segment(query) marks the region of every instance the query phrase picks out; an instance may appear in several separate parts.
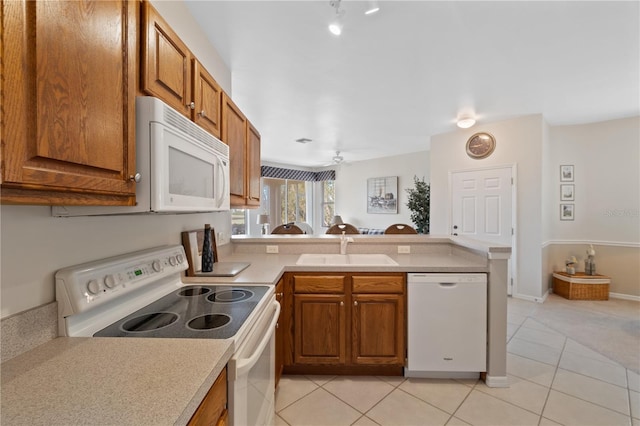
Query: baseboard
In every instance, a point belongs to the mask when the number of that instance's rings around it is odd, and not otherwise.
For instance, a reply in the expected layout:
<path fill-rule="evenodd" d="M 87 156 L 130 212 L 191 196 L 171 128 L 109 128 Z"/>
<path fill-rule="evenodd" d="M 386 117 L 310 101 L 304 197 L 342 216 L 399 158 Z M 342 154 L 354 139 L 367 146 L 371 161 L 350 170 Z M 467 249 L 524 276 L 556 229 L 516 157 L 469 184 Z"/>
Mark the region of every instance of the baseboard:
<path fill-rule="evenodd" d="M 479 372 L 454 372 L 432 371 L 412 371 L 405 368 L 404 371 L 404 377 L 419 378 L 447 379 L 477 379 L 481 376 Z"/>
<path fill-rule="evenodd" d="M 544 303 L 544 302 L 548 296 L 549 292 L 548 289 L 542 297 L 536 297 L 522 294 L 518 293 L 512 295 L 511 297 L 515 298 L 534 302 L 539 303 Z"/>
<path fill-rule="evenodd" d="M 640 301 L 640 296 L 629 295 L 625 294 L 617 293 L 610 292 L 609 295 L 610 298 L 620 299 L 636 301 Z"/>
<path fill-rule="evenodd" d="M 507 376 L 491 376 L 487 375 L 485 379 L 485 382 L 488 387 L 495 388 L 508 388 L 509 384 Z"/>

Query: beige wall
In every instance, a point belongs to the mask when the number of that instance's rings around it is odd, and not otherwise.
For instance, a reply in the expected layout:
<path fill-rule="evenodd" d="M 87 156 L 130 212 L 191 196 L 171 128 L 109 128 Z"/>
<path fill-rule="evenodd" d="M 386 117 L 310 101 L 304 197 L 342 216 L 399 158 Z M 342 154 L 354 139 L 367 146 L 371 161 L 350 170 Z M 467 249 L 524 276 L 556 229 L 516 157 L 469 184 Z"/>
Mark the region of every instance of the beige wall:
<path fill-rule="evenodd" d="M 596 267 L 596 273 L 611 277 L 610 292 L 616 295 L 640 297 L 640 249 L 636 247 L 630 247 L 594 244 Z M 565 267 L 564 260 L 574 255 L 578 261 L 577 271 L 584 272 L 584 261 L 589 244 L 553 244 L 544 248 L 546 263 L 543 267 L 546 271 L 544 283 L 548 288 L 552 288 L 551 277 L 552 271 L 563 271 Z"/>

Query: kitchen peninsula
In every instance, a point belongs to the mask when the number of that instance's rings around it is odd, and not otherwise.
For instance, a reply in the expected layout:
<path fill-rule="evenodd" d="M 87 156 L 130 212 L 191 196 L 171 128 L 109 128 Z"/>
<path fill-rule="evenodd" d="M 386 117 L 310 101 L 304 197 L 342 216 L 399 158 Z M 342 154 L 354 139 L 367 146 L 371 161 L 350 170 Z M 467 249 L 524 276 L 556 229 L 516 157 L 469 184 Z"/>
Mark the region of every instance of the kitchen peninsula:
<path fill-rule="evenodd" d="M 11 419 L 30 424 L 50 424 L 65 419 L 72 423 L 82 411 L 82 421 L 127 423 L 123 417 L 117 419 L 107 416 L 107 412 L 118 413 L 139 424 L 172 422 L 186 424 L 211 385 L 231 356 L 233 349 L 228 343 L 213 341 L 194 341 L 187 344 L 176 339 L 120 339 L 98 338 L 57 338 L 2 363 L 2 418 L 11 424 Z M 218 278 L 183 277 L 184 283 L 250 283 L 274 285 L 287 273 L 326 272 L 363 275 L 369 273 L 402 275 L 408 273 L 484 273 L 488 276 L 487 307 L 487 367 L 485 379 L 488 386 L 507 387 L 506 374 L 507 263 L 511 248 L 457 237 L 409 236 L 356 236 L 347 249 L 349 254 L 387 254 L 397 265 L 371 266 L 342 265 L 318 266 L 296 265 L 301 253 L 339 253 L 339 236 L 286 236 L 247 237 L 233 238 L 232 243 L 219 246 L 219 261 L 250 261 L 250 266 L 234 277 Z M 80 404 L 70 403 L 69 394 L 51 389 L 71 390 L 85 401 L 101 401 L 101 411 L 90 412 Z M 105 362 L 117 366 L 119 360 L 129 360 L 105 376 L 99 367 Z M 165 367 L 173 373 L 161 379 L 149 372 Z M 181 376 L 181 372 L 185 373 L 179 390 L 168 378 Z M 145 368 L 135 369 L 133 361 L 143 358 Z M 149 400 L 153 401 L 157 409 L 149 411 Z M 174 348 L 176 356 L 166 354 Z M 143 387 L 146 393 L 141 398 L 140 391 Z"/>

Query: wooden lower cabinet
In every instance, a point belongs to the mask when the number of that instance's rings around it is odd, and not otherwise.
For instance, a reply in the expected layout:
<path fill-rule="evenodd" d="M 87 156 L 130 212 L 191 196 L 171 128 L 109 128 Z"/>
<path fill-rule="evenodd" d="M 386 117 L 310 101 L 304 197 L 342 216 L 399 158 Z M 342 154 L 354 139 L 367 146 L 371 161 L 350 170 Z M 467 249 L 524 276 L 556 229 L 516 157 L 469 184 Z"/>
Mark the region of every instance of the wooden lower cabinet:
<path fill-rule="evenodd" d="M 196 411 L 188 423 L 189 426 L 203 426 L 207 425 L 226 426 L 228 423 L 227 396 L 227 372 L 226 367 L 220 374 L 212 386 Z"/>
<path fill-rule="evenodd" d="M 337 367 L 330 370 L 332 374 L 364 373 L 373 374 L 377 368 L 394 367 L 398 372 L 405 365 L 406 351 L 406 282 L 404 274 L 392 273 L 369 274 L 365 273 L 287 273 L 284 299 L 290 298 L 292 306 L 291 319 L 290 336 L 284 338 L 285 372 L 307 372 L 316 373 L 325 371 L 327 367 Z M 308 370 L 304 367 L 317 367 Z"/>
<path fill-rule="evenodd" d="M 294 361 L 298 364 L 344 364 L 346 360 L 346 320 L 345 295 L 335 294 L 295 294 L 294 299 L 294 322 L 295 336 Z"/>
<path fill-rule="evenodd" d="M 404 296 L 396 294 L 354 294 L 352 312 L 352 363 L 363 365 L 404 365 L 405 354 L 404 333 Z"/>

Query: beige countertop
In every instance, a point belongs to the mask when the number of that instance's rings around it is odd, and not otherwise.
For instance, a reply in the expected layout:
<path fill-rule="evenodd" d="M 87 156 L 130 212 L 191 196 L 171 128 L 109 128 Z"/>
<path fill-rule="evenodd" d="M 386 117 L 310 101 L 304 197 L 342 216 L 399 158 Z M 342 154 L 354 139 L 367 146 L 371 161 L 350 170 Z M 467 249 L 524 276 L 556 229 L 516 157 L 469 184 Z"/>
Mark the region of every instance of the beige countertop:
<path fill-rule="evenodd" d="M 32 425 L 75 424 L 98 425 L 112 424 L 127 425 L 170 425 L 187 423 L 233 353 L 232 340 L 193 339 L 95 338 L 57 338 L 2 364 L 1 424 L 6 425 Z"/>

